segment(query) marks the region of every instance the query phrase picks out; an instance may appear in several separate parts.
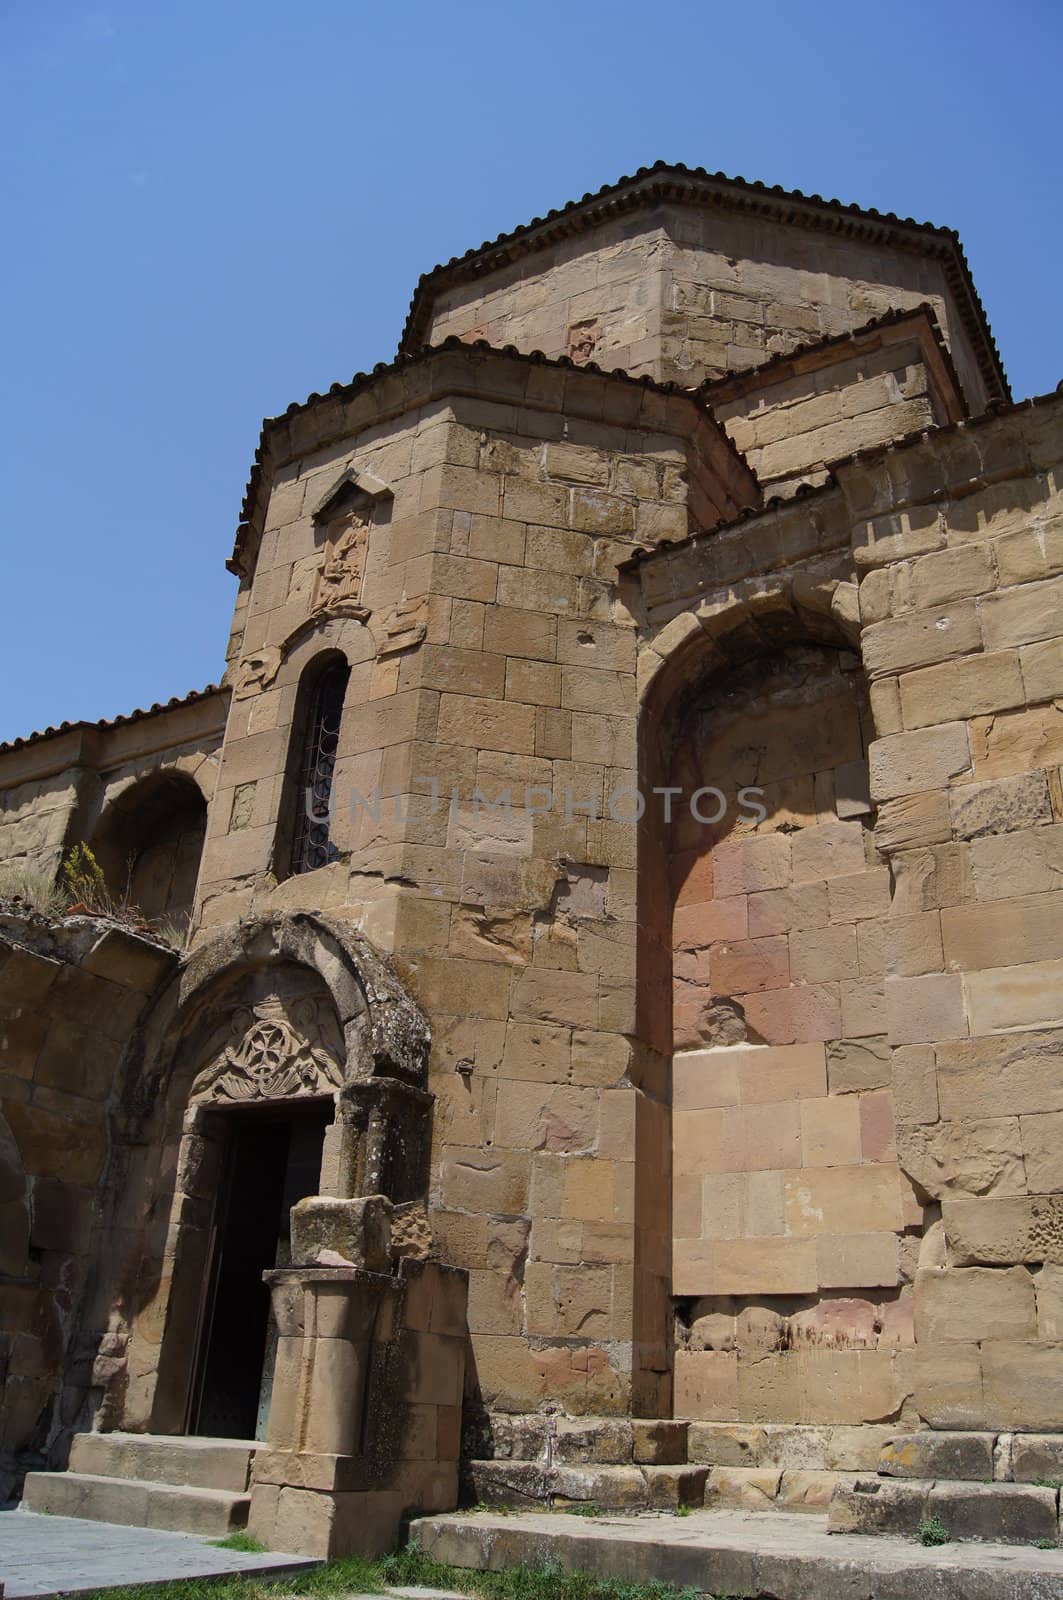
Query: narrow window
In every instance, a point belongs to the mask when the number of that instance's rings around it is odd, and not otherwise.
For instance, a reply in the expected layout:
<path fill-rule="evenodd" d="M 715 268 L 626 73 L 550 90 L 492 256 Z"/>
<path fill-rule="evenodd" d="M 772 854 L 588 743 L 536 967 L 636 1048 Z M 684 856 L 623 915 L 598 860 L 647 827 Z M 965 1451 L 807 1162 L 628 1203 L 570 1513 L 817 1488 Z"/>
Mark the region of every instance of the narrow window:
<path fill-rule="evenodd" d="M 334 774 L 344 700 L 349 677 L 349 667 L 345 661 L 337 660 L 329 664 L 317 679 L 307 706 L 294 795 L 295 814 L 289 872 L 294 875 L 311 871 L 336 859 L 337 851 L 330 837 L 330 816 Z"/>

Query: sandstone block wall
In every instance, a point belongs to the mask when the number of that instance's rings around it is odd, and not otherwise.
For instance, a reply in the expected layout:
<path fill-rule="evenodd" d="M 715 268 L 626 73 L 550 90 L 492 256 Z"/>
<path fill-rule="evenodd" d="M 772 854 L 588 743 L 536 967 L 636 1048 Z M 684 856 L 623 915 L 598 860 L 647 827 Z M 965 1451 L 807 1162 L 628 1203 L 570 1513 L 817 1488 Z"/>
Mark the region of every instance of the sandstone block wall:
<path fill-rule="evenodd" d="M 95 725 L 85 724 L 0 749 L 0 881 L 17 890 L 16 876 L 26 869 L 54 877 L 65 852 L 78 842 L 91 845 L 104 871 L 108 889 L 118 902 L 128 898 L 150 917 L 169 916 L 175 924 L 187 922 L 199 866 L 204 810 L 212 798 L 229 697 L 221 689 L 166 708 Z"/>
<path fill-rule="evenodd" d="M 964 413 L 963 398 L 928 313 L 922 310 L 897 317 L 839 344 L 815 347 L 788 360 L 776 356 L 769 366 L 747 376 L 720 380 L 711 386 L 710 397 L 715 413 L 756 473 L 767 498 L 792 493 L 798 484 L 825 483 L 829 463 L 859 449 L 872 449 L 905 434 L 960 418 Z"/>
<path fill-rule="evenodd" d="M 48 1451 L 89 1420 L 89 1396 L 102 1379 L 109 1352 L 100 1347 L 101 1326 L 93 1321 L 85 1301 L 99 1244 L 97 1207 L 108 1183 L 118 1065 L 129 1037 L 157 984 L 176 964 L 176 954 L 114 925 L 86 917 L 55 924 L 7 903 L 0 907 L 0 1478 L 0 1493 L 6 1500 L 27 1468 L 43 1466 Z"/>
<path fill-rule="evenodd" d="M 818 234 L 764 218 L 753 220 L 705 206 L 657 205 L 623 220 L 606 221 L 507 264 L 474 274 L 439 290 L 425 289 L 424 341 L 436 345 L 451 335 L 532 350 L 691 385 L 762 364 L 774 356 L 856 328 L 886 313 L 929 303 L 942 326 L 971 405 L 980 410 L 987 393 L 941 264 L 901 248 Z"/>
<path fill-rule="evenodd" d="M 776 570 L 770 579 L 734 585 L 718 600 L 712 586 L 739 557 L 725 538 L 662 556 L 644 566 L 640 589 L 664 621 L 644 660 L 647 683 L 704 679 L 702 724 L 681 762 L 697 782 L 722 750 L 747 667 L 734 664 L 799 623 L 813 634 L 833 615 L 858 645 L 872 713 L 865 763 L 845 744 L 845 717 L 825 713 L 799 740 L 813 768 L 833 767 L 833 779 L 769 794 L 769 819 L 751 832 L 676 853 L 676 1056 L 673 1069 L 674 1291 L 681 1296 L 676 1375 L 678 1409 L 713 1420 L 847 1422 L 901 1417 L 933 1426 L 1031 1429 L 1058 1426 L 1057 1167 L 1050 1153 L 1060 1037 L 1059 909 L 1052 840 L 1060 824 L 1057 678 L 1041 672 L 1059 638 L 1059 428 L 1048 404 L 995 423 L 943 431 L 896 454 L 838 469 L 841 489 L 745 530 Z M 822 541 L 848 521 L 860 594 L 857 633 L 847 586 L 821 581 L 819 602 L 791 564 L 811 542 L 810 516 Z M 761 738 L 754 712 L 733 750 L 754 766 L 787 750 L 786 737 Z M 691 580 L 698 586 L 693 634 L 681 597 Z M 831 762 L 815 753 L 833 738 L 840 748 Z"/>
<path fill-rule="evenodd" d="M 316 557 L 314 509 L 346 469 L 388 484 L 374 508 L 361 602 L 369 619 L 324 619 L 291 647 L 265 689 L 233 701 L 200 882 L 201 938 L 233 916 L 309 902 L 355 920 L 386 951 L 433 1022 L 430 1088 L 436 1096 L 431 1195 L 434 1238 L 449 1260 L 468 1269 L 475 1390 L 486 1404 L 522 1408 L 554 1396 L 575 1410 L 624 1409 L 643 1364 L 652 1390 L 667 1371 L 667 1185 L 637 1179 L 637 1158 L 660 1173 L 668 1145 L 662 1060 L 640 1063 L 635 1012 L 635 831 L 622 798 L 609 810 L 609 795 L 635 783 L 635 634 L 613 591 L 616 570 L 636 541 L 685 536 L 692 514 L 711 523 L 735 494 L 756 492 L 744 467 L 691 401 L 625 387 L 608 397 L 590 375 L 497 370 L 472 354 L 452 360 L 450 371 L 475 374 L 478 394 L 415 407 L 352 451 L 350 436 L 278 467 L 260 552 L 237 614 L 236 657 L 275 650 L 307 619 L 306 574 Z M 339 648 L 352 664 L 335 775 L 335 863 L 307 876 L 282 879 L 274 856 L 299 678 L 320 649 Z M 390 653 L 387 628 L 396 611 L 416 613 L 421 637 Z M 350 804 L 354 791 L 381 804 Z"/>
<path fill-rule="evenodd" d="M 672 831 L 674 978 L 672 1292 L 682 1304 L 677 1331 L 675 1406 L 678 1416 L 810 1422 L 858 1422 L 894 1414 L 905 1394 L 906 1362 L 894 1353 L 911 1346 L 911 1291 L 900 1287 L 905 1226 L 922 1224 L 922 1213 L 897 1167 L 883 988 L 885 925 L 890 903 L 889 875 L 873 849 L 866 751 L 873 731 L 857 657 L 834 648 L 793 645 L 711 676 L 687 704 L 676 731 L 670 780 L 685 797 L 703 793 L 697 813 L 680 799 Z"/>
<path fill-rule="evenodd" d="M 1050 1150 L 1057 1107 L 1059 1024 L 1063 1020 L 1062 901 L 1052 861 L 1063 810 L 1060 785 L 1063 598 L 1058 429 L 1052 406 L 907 451 L 905 503 L 885 522 L 868 494 L 884 492 L 878 471 L 852 479 L 865 659 L 879 737 L 869 753 L 878 845 L 894 881 L 885 999 L 894 1059 L 899 1161 L 941 1221 L 928 1229 L 915 1278 L 915 1404 L 927 1421 L 955 1427 L 966 1414 L 988 1427 L 1058 1427 L 1062 1422 L 1059 1332 L 1052 1305 L 1061 1174 Z"/>
<path fill-rule="evenodd" d="M 435 1250 L 469 1272 L 467 1411 L 570 1410 L 825 1426 L 886 1420 L 996 1429 L 1055 1426 L 1059 1362 L 1057 1097 L 1060 825 L 1059 402 L 952 426 L 986 399 L 990 359 L 941 255 L 869 224 L 839 232 L 671 201 L 599 222 L 421 300 L 427 339 L 460 341 L 318 396 L 266 425 L 233 557 L 241 582 L 229 647 L 224 742 L 196 727 L 96 759 L 46 739 L 4 757 L 18 854 L 54 855 L 82 814 L 76 760 L 120 787 L 166 748 L 203 765 L 209 819 L 193 918 L 191 960 L 301 908 L 323 912 L 382 950 L 429 1017 L 434 1111 L 428 1203 Z M 335 761 L 330 863 L 293 875 L 287 851 L 306 688 L 324 660 L 351 669 Z M 733 806 L 724 828 L 665 826 L 630 791 L 670 781 L 723 788 Z M 727 377 L 893 310 L 900 318 L 766 373 Z M 130 1392 L 145 1418 L 159 1370 L 151 1363 L 152 1282 L 136 1300 L 148 1328 Z M 137 1162 L 137 1181 L 172 1194 L 176 1145 Z M 713 379 L 732 442 L 698 394 L 655 386 Z M 478 339 L 570 357 L 564 365 L 474 347 Z M 734 816 L 740 782 L 763 791 L 763 817 Z M 939 321 L 953 366 L 934 339 L 923 301 Z M 155 1222 L 158 1261 L 177 1239 Z M 581 370 L 590 360 L 648 380 Z M 332 510 L 353 507 L 341 539 Z M 925 425 L 927 439 L 883 447 Z"/>

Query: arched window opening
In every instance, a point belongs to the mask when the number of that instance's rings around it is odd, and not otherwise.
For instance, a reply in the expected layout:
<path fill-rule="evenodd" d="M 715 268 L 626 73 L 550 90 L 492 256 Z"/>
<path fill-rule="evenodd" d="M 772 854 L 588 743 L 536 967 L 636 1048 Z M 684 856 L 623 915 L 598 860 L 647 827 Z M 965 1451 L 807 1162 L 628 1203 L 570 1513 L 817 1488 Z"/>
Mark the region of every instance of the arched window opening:
<path fill-rule="evenodd" d="M 302 874 L 326 865 L 337 858 L 336 848 L 331 838 L 331 814 L 334 776 L 343 708 L 350 672 L 348 664 L 343 659 L 333 659 L 319 674 L 306 704 L 301 745 L 298 749 L 293 800 L 295 811 L 289 866 L 290 875 Z"/>

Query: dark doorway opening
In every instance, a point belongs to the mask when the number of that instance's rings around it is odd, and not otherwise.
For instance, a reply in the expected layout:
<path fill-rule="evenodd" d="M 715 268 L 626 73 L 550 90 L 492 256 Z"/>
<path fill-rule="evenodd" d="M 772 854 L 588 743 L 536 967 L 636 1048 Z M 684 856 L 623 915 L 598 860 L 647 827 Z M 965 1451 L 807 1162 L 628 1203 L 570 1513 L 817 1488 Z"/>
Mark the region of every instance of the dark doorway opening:
<path fill-rule="evenodd" d="M 245 1439 L 266 1437 L 275 1342 L 268 1290 L 262 1273 L 290 1260 L 290 1209 L 298 1200 L 319 1192 L 323 1138 L 333 1114 L 332 1101 L 313 1101 L 298 1105 L 218 1111 L 224 1142 L 222 1176 L 215 1207 L 197 1338 L 186 1431 L 194 1434 Z"/>

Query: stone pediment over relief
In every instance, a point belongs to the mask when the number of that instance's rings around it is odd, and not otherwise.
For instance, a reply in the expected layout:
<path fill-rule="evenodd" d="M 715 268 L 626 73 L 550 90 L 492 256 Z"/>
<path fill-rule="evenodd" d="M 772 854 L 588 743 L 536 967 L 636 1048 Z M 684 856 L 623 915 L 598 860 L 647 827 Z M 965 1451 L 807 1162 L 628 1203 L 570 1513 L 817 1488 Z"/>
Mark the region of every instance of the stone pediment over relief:
<path fill-rule="evenodd" d="M 287 600 L 306 612 L 279 644 L 266 646 L 244 656 L 235 668 L 233 683 L 234 699 L 246 699 L 271 687 L 292 648 L 321 622 L 345 618 L 367 626 L 372 622 L 371 634 L 379 657 L 394 655 L 422 643 L 426 633 L 427 599 L 403 600 L 375 615 L 361 603 L 370 539 L 379 503 L 391 494 L 389 487 L 369 473 L 347 470 L 313 512 L 314 527 L 324 532 L 321 551 L 295 564 Z"/>
<path fill-rule="evenodd" d="M 392 494 L 388 486 L 371 474 L 348 469 L 313 511 L 314 528 L 324 530 L 324 548 L 315 570 L 309 604 L 309 618 L 314 621 L 330 617 L 350 617 L 366 623 L 372 613 L 360 604 L 371 531 L 378 505 Z"/>
<path fill-rule="evenodd" d="M 236 1009 L 231 1020 L 232 1039 L 213 1062 L 196 1076 L 191 1095 L 192 1102 L 233 1103 L 332 1094 L 343 1084 L 342 1044 L 329 1003 L 314 999 L 301 999 L 289 1004 L 276 1000 Z"/>
<path fill-rule="evenodd" d="M 317 570 L 310 605 L 310 615 L 314 620 L 336 616 L 350 617 L 365 622 L 371 613 L 360 604 L 368 550 L 371 516 L 367 511 L 353 509 L 328 522 L 323 559 Z"/>

